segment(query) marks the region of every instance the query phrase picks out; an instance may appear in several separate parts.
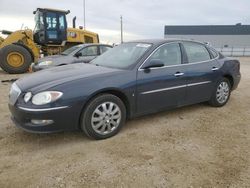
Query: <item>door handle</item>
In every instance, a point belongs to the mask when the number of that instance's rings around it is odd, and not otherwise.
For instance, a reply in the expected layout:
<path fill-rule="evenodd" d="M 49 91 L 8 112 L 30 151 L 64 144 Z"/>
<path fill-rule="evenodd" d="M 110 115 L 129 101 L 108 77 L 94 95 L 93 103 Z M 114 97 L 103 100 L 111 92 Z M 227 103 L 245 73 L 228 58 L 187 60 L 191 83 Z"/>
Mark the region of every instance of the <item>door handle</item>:
<path fill-rule="evenodd" d="M 177 72 L 173 75 L 177 77 L 184 75 L 185 74 L 181 72 Z"/>
<path fill-rule="evenodd" d="M 214 67 L 213 66 L 212 71 L 216 71 L 220 68 L 217 67 Z"/>

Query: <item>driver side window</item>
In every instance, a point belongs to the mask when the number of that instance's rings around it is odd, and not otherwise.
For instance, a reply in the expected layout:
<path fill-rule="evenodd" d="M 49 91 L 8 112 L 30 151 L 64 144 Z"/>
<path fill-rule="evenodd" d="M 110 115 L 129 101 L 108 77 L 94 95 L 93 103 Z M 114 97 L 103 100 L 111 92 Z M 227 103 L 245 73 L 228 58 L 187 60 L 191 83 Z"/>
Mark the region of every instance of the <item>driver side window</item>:
<path fill-rule="evenodd" d="M 162 61 L 164 64 L 164 66 L 168 66 L 181 64 L 181 52 L 180 47 L 178 43 L 171 43 L 162 46 L 154 52 L 154 53 L 149 59 L 149 61 L 155 59 Z"/>
<path fill-rule="evenodd" d="M 82 56 L 97 56 L 98 54 L 97 46 L 89 46 L 91 47 L 87 47 L 83 49 L 79 52 L 81 55 Z"/>

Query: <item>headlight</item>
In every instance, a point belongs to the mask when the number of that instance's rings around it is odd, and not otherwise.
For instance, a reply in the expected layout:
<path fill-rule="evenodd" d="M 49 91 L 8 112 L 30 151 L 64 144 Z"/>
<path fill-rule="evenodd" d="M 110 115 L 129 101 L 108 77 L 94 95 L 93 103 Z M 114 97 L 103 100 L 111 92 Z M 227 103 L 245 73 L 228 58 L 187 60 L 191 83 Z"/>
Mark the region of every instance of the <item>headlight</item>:
<path fill-rule="evenodd" d="M 21 90 L 19 88 L 16 84 L 17 83 L 13 83 L 10 90 L 9 97 L 9 103 L 12 105 L 14 105 L 16 102 L 20 94 L 21 94 Z"/>
<path fill-rule="evenodd" d="M 48 66 L 52 64 L 54 62 L 50 61 L 44 61 L 39 63 L 38 62 L 38 66 Z"/>
<path fill-rule="evenodd" d="M 44 92 L 39 93 L 35 95 L 34 95 L 32 99 L 32 103 L 36 105 L 42 105 L 50 103 L 59 99 L 63 94 L 62 92 L 54 91 L 46 91 Z"/>

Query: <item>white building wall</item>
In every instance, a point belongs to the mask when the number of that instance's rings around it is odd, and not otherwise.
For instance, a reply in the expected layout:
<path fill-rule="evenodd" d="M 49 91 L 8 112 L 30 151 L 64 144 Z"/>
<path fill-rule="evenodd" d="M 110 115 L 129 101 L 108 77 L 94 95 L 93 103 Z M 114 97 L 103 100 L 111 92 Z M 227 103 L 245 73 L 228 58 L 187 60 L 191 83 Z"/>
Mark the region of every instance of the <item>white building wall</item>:
<path fill-rule="evenodd" d="M 250 35 L 165 35 L 165 38 L 178 38 L 183 39 L 196 40 L 202 42 L 209 42 L 211 46 L 212 46 L 216 49 L 222 53 L 227 56 L 250 56 Z"/>
<path fill-rule="evenodd" d="M 250 47 L 250 35 L 165 35 L 165 38 L 177 38 L 186 39 L 197 40 L 203 42 L 209 42 L 213 47 L 218 48 L 225 47 L 223 46 L 228 45 L 228 47 L 240 48 L 245 47 Z"/>

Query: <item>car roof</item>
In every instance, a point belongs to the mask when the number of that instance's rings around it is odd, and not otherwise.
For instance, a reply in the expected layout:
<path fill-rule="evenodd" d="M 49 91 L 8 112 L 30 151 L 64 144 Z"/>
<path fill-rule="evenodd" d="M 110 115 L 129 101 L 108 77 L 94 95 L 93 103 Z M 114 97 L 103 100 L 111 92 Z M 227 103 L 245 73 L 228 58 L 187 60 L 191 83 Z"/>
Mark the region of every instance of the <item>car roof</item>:
<path fill-rule="evenodd" d="M 186 39 L 174 38 L 169 38 L 165 39 L 144 39 L 138 40 L 128 41 L 131 42 L 146 43 L 154 44 L 155 45 L 159 45 L 164 43 L 175 42 L 193 42 L 197 43 L 204 44 L 204 42 L 193 40 L 189 39 L 191 40 Z"/>
<path fill-rule="evenodd" d="M 79 47 L 85 47 L 94 45 L 99 46 L 107 46 L 112 47 L 112 46 L 107 44 L 93 43 L 86 43 L 77 45 Z"/>

